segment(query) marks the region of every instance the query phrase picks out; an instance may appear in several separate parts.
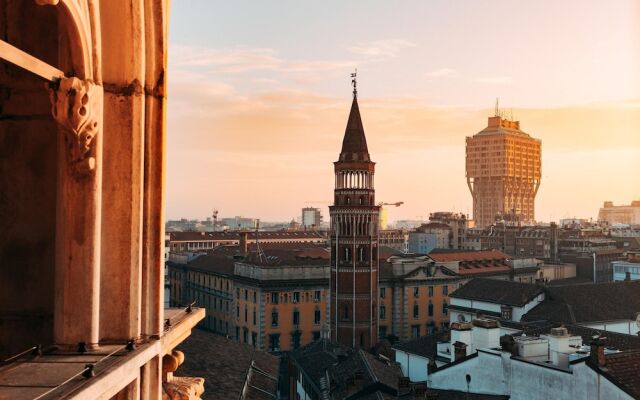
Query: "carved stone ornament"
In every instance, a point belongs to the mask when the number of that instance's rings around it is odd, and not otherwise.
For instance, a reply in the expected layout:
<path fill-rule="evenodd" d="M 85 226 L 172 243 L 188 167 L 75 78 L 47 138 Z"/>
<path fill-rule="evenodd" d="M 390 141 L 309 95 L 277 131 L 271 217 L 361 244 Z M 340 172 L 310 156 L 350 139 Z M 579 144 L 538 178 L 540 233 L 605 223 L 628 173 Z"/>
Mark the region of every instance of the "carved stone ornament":
<path fill-rule="evenodd" d="M 95 137 L 99 134 L 102 109 L 102 87 L 89 81 L 72 77 L 70 78 L 63 78 L 59 81 L 57 87 L 49 88 L 52 105 L 52 114 L 55 120 L 62 126 L 65 133 L 65 141 L 69 166 L 72 173 L 77 179 L 95 173 L 96 166 L 95 151 L 93 144 Z"/>
<path fill-rule="evenodd" d="M 171 354 L 167 354 L 163 357 L 162 362 L 163 381 L 162 386 L 162 400 L 201 400 L 201 396 L 204 392 L 204 379 L 196 377 L 177 377 L 173 376 L 173 372 L 184 362 L 184 354 L 180 351 L 173 350 Z"/>

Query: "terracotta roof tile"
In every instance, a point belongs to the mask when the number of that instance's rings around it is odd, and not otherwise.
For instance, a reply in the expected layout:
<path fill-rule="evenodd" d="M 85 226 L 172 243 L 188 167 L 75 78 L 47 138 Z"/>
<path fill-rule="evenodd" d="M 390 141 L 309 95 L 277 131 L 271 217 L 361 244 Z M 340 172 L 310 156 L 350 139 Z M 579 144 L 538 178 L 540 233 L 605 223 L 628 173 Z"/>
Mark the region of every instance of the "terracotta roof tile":
<path fill-rule="evenodd" d="M 203 398 L 236 399 L 240 397 L 247 378 L 247 373 L 252 365 L 264 373 L 255 370 L 250 374 L 248 383 L 253 387 L 261 390 L 252 389 L 248 391 L 244 398 L 254 400 L 275 399 L 277 394 L 277 382 L 279 363 L 278 358 L 262 351 L 256 351 L 250 346 L 207 332 L 195 328 L 189 337 L 177 349 L 185 352 L 185 363 L 176 370 L 176 376 L 197 376 L 205 378 L 205 392 Z M 274 395 L 269 397 L 265 392 Z"/>
<path fill-rule="evenodd" d="M 456 261 L 460 262 L 469 261 L 494 260 L 503 260 L 510 259 L 510 256 L 500 251 L 496 250 L 472 251 L 463 251 L 455 250 L 457 251 L 445 250 L 436 250 L 429 253 L 429 256 L 437 262 L 452 262 Z"/>
<path fill-rule="evenodd" d="M 608 378 L 614 381 L 617 385 L 636 398 L 640 398 L 640 351 L 630 351 L 621 353 L 611 354 L 606 356 L 606 365 L 603 369 L 607 372 Z"/>

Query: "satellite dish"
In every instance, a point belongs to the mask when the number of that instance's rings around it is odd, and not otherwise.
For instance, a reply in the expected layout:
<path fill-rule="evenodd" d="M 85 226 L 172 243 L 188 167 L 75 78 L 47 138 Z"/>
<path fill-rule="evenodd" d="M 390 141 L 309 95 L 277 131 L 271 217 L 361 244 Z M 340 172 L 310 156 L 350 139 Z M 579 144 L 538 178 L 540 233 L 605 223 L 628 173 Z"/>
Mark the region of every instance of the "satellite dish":
<path fill-rule="evenodd" d="M 458 318 L 457 316 L 458 322 L 465 322 L 466 319 L 464 315 L 462 314 L 458 314 Z M 637 318 L 636 323 L 640 323 Z M 640 318 L 640 315 L 639 316 Z"/>

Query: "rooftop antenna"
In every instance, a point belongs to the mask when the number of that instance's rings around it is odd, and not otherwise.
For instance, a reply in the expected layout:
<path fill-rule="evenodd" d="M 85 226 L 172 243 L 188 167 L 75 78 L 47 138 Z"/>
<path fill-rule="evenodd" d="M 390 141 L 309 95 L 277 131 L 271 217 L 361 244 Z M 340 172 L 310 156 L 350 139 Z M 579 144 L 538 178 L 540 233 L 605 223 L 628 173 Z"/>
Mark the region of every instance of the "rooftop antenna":
<path fill-rule="evenodd" d="M 356 67 L 354 73 L 351 73 L 351 79 L 352 77 L 351 83 L 353 87 L 353 94 L 354 98 L 357 98 L 357 69 Z"/>
<path fill-rule="evenodd" d="M 216 231 L 217 223 L 218 210 L 216 209 L 214 209 L 212 214 L 213 218 L 213 229 L 214 233 Z"/>
<path fill-rule="evenodd" d="M 495 112 L 494 116 L 498 117 L 499 115 L 500 117 L 499 108 L 499 99 L 497 96 L 495 106 Z"/>
<path fill-rule="evenodd" d="M 265 263 L 267 260 L 266 256 L 261 248 L 259 244 L 259 231 L 260 219 L 257 219 L 255 225 L 255 230 L 256 250 L 256 254 L 258 258 L 258 261 L 261 262 Z"/>

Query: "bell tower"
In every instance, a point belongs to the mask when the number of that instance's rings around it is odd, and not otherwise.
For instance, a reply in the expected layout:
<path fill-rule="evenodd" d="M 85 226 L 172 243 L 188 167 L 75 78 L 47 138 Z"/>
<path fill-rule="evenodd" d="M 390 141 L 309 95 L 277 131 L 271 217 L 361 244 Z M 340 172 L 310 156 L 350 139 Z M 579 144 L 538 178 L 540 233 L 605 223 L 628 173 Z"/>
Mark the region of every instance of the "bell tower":
<path fill-rule="evenodd" d="M 353 93 L 353 100 L 338 161 L 334 162 L 335 179 L 334 192 L 334 203 L 330 208 L 331 230 L 331 322 L 331 340 L 356 348 L 369 349 L 377 343 L 378 331 L 378 236 L 379 206 L 375 205 L 374 175 L 375 165 L 370 158 L 357 100 L 356 73 L 352 75 Z"/>

